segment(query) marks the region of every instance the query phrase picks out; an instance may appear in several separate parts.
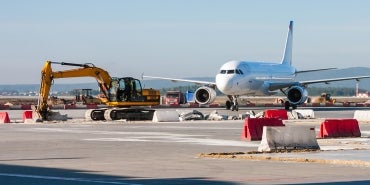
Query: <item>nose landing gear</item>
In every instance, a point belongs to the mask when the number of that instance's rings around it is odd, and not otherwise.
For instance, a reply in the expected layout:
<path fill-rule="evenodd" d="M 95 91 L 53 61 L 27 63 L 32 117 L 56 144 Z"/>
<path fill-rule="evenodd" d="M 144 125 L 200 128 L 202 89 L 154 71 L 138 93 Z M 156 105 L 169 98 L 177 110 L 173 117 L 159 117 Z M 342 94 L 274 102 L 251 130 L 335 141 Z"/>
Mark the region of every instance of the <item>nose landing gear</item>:
<path fill-rule="evenodd" d="M 238 96 L 234 96 L 228 95 L 227 98 L 228 96 L 229 100 L 227 100 L 225 106 L 226 106 L 226 110 L 237 111 L 239 110 L 238 102 L 237 97 L 238 99 Z"/>

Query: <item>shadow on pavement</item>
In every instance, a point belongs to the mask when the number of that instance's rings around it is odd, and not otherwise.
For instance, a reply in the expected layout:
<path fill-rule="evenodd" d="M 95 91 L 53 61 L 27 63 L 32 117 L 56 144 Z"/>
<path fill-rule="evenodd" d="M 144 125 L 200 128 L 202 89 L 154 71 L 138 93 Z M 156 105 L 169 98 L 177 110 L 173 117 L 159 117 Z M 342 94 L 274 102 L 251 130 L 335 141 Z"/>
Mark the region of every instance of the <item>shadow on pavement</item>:
<path fill-rule="evenodd" d="M 187 178 L 152 178 L 140 177 L 118 176 L 114 176 L 99 174 L 99 171 L 91 171 L 77 170 L 53 168 L 48 168 L 28 166 L 14 165 L 0 164 L 0 180 L 1 184 L 5 184 L 9 185 L 13 184 L 22 185 L 36 185 L 43 184 L 64 185 L 68 184 L 79 185 L 87 185 L 110 184 L 123 185 L 158 184 L 158 185 L 175 184 L 181 185 L 182 184 L 202 184 L 206 185 L 210 184 L 225 185 L 235 185 L 238 183 L 220 181 L 209 179 L 193 177 Z"/>
<path fill-rule="evenodd" d="M 370 180 L 364 180 L 362 181 L 354 181 L 338 182 L 334 182 L 318 183 L 306 183 L 303 185 L 349 185 L 347 184 L 353 185 L 357 185 L 370 184 Z M 296 185 L 298 185 L 297 183 Z"/>

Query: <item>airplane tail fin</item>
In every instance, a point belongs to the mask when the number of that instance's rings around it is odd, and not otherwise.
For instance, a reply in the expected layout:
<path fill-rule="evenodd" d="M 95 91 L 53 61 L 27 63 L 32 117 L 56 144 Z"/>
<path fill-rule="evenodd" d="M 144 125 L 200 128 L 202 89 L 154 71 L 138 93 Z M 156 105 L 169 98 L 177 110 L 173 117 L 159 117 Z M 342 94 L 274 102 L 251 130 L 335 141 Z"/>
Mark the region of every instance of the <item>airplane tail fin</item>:
<path fill-rule="evenodd" d="M 292 52 L 293 36 L 293 21 L 290 21 L 288 34 L 287 35 L 286 43 L 284 53 L 283 60 L 282 58 L 281 64 L 291 65 L 292 63 Z"/>

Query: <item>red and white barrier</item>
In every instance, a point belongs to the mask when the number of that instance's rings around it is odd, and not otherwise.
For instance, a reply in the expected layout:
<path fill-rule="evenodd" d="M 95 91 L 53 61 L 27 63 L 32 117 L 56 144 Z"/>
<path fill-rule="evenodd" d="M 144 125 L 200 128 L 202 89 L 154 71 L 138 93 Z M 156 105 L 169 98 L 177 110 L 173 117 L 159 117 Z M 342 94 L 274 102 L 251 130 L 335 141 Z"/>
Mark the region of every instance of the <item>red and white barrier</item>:
<path fill-rule="evenodd" d="M 319 139 L 320 138 L 328 138 L 347 137 L 361 137 L 361 133 L 358 122 L 356 119 L 327 119 L 322 122 L 320 126 L 320 130 L 318 134 Z"/>
<path fill-rule="evenodd" d="M 246 118 L 244 124 L 241 137 L 242 140 L 250 140 L 248 141 L 257 140 L 262 140 L 263 126 L 285 126 L 282 121 L 281 119 L 273 118 Z"/>
<path fill-rule="evenodd" d="M 28 123 L 33 122 L 33 112 L 32 110 L 28 110 L 23 112 L 23 115 L 22 119 L 23 123 Z"/>
<path fill-rule="evenodd" d="M 264 117 L 267 118 L 275 118 L 283 120 L 287 120 L 288 119 L 288 115 L 286 110 L 284 109 L 268 109 L 270 110 L 265 110 L 265 112 Z"/>
<path fill-rule="evenodd" d="M 8 113 L 9 112 L 0 112 L 0 123 L 10 123 L 10 119 Z"/>

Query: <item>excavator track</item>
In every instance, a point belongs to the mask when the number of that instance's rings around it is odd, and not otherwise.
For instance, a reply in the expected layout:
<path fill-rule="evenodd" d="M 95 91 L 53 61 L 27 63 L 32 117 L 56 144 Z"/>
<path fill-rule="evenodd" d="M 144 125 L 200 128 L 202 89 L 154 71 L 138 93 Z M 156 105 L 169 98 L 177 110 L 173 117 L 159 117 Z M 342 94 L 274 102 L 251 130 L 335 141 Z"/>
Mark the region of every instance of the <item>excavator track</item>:
<path fill-rule="evenodd" d="M 105 120 L 104 116 L 104 112 L 108 109 L 90 109 L 85 112 L 85 119 L 94 121 Z"/>
<path fill-rule="evenodd" d="M 88 120 L 98 121 L 99 120 L 105 120 L 109 121 L 114 120 L 123 120 L 121 119 L 130 120 L 151 120 L 153 119 L 154 111 L 156 111 L 152 109 L 136 108 L 116 108 L 112 109 L 93 109 L 87 110 L 85 114 L 85 118 Z"/>

